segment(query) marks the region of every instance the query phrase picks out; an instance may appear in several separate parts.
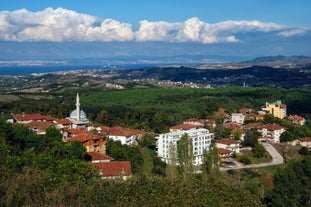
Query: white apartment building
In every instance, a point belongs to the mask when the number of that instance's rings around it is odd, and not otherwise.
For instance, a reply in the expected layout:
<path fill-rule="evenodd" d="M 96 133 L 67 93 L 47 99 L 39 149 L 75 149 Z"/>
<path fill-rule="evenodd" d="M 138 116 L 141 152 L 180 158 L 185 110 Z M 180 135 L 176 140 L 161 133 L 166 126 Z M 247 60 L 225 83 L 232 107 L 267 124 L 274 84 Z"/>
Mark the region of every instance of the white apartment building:
<path fill-rule="evenodd" d="M 203 155 L 204 149 L 208 150 L 212 139 L 213 139 L 213 133 L 210 133 L 208 129 L 202 128 L 198 128 L 200 129 L 193 129 L 189 130 L 177 131 L 159 135 L 157 143 L 158 151 L 158 155 L 161 159 L 167 163 L 172 163 L 171 158 L 172 155 L 175 154 L 177 159 L 177 152 L 170 152 L 170 150 L 176 150 L 177 148 L 177 141 L 185 134 L 187 134 L 192 141 L 193 147 L 194 159 L 193 164 L 198 165 L 198 164 L 202 164 L 203 160 Z M 170 145 L 174 145 L 174 148 L 170 147 Z"/>
<path fill-rule="evenodd" d="M 231 116 L 231 122 L 235 122 L 241 124 L 245 123 L 244 122 L 244 115 L 241 113 L 232 113 Z"/>

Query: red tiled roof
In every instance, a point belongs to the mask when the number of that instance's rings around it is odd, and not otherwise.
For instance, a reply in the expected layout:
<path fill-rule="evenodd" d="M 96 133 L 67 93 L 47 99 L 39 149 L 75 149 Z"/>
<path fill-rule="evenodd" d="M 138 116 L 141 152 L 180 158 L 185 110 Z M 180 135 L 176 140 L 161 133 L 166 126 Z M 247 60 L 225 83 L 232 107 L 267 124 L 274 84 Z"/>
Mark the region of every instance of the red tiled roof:
<path fill-rule="evenodd" d="M 188 129 L 194 129 L 198 127 L 196 125 L 188 124 L 178 124 L 180 125 L 176 125 L 169 128 L 172 129 L 178 130 L 181 129 L 187 130 Z"/>
<path fill-rule="evenodd" d="M 301 116 L 295 115 L 291 115 L 290 114 L 289 119 L 296 121 L 301 121 L 305 120 L 305 118 Z"/>
<path fill-rule="evenodd" d="M 311 142 L 311 138 L 309 137 L 305 137 L 303 138 L 299 138 L 299 141 L 302 142 Z"/>
<path fill-rule="evenodd" d="M 79 134 L 83 134 L 89 132 L 85 129 L 81 129 L 77 128 L 78 129 L 64 129 L 64 131 L 66 131 L 71 134 L 78 135 Z"/>
<path fill-rule="evenodd" d="M 281 104 L 280 107 L 282 108 L 286 108 L 288 106 L 285 104 Z"/>
<path fill-rule="evenodd" d="M 93 161 L 98 160 L 103 161 L 107 161 L 107 160 L 109 161 L 114 159 L 106 154 L 101 153 L 97 152 L 88 152 L 88 156 L 89 155 L 91 156 L 91 160 Z"/>
<path fill-rule="evenodd" d="M 222 139 L 220 140 L 216 140 L 216 143 L 228 145 L 234 144 L 238 144 L 240 142 L 238 140 L 226 139 Z"/>
<path fill-rule="evenodd" d="M 52 121 L 56 120 L 56 118 L 51 116 L 46 115 L 44 116 L 43 116 L 46 121 Z"/>
<path fill-rule="evenodd" d="M 142 135 L 146 133 L 142 131 L 141 130 L 125 128 L 118 126 L 113 127 L 108 129 L 110 130 L 106 131 L 107 135 L 122 136 L 129 137 L 133 135 L 137 135 L 135 134 Z"/>
<path fill-rule="evenodd" d="M 56 124 L 69 125 L 71 124 L 71 121 L 68 119 L 55 119 L 54 121 Z"/>
<path fill-rule="evenodd" d="M 53 126 L 54 126 L 54 124 L 50 122 L 42 121 L 33 121 L 24 125 L 32 129 L 37 129 L 38 131 L 45 132 L 48 127 Z"/>
<path fill-rule="evenodd" d="M 67 142 L 75 141 L 79 141 L 79 142 L 83 143 L 89 140 L 104 139 L 104 136 L 102 134 L 89 132 L 84 132 L 86 133 L 81 133 L 68 139 Z"/>
<path fill-rule="evenodd" d="M 12 114 L 13 117 L 18 121 L 28 121 L 33 120 L 31 121 L 45 120 L 45 117 L 40 114 Z"/>
<path fill-rule="evenodd" d="M 218 154 L 227 154 L 233 152 L 227 149 L 221 148 L 216 149 L 218 150 Z"/>
<path fill-rule="evenodd" d="M 273 124 L 267 124 L 269 125 L 265 125 L 259 128 L 264 129 L 266 129 L 270 131 L 272 131 L 284 129 L 285 128 L 279 125 Z"/>
<path fill-rule="evenodd" d="M 117 162 L 110 162 L 92 163 L 92 165 L 98 166 L 98 171 L 103 174 L 100 176 L 106 177 L 123 176 L 128 176 L 132 175 L 131 167 L 131 163 L 128 161 L 119 161 Z"/>

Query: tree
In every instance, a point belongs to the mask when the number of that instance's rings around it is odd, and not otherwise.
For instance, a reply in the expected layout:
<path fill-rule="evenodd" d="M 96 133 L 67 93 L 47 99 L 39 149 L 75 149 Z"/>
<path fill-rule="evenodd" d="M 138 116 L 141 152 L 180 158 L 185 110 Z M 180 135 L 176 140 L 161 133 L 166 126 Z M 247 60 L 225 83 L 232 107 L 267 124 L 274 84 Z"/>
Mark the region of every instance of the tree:
<path fill-rule="evenodd" d="M 202 166 L 203 172 L 204 172 L 208 175 L 214 177 L 218 175 L 219 175 L 219 168 L 220 158 L 218 152 L 218 150 L 214 142 L 212 142 L 209 147 L 209 150 L 204 150 L 203 158 L 203 162 Z"/>
<path fill-rule="evenodd" d="M 266 152 L 265 148 L 264 147 L 264 146 L 257 141 L 253 147 L 252 148 L 253 155 L 258 158 L 260 158 L 264 156 Z"/>
<path fill-rule="evenodd" d="M 282 206 L 311 206 L 311 156 L 307 156 L 300 160 L 292 160 L 288 162 L 285 168 L 279 168 L 275 174 L 273 179 L 275 186 L 272 192 L 272 196 L 265 198 L 268 202 L 269 206 L 277 206 L 275 207 Z"/>
<path fill-rule="evenodd" d="M 166 173 L 169 178 L 176 178 L 178 173 L 177 170 L 177 166 L 176 168 L 177 162 L 177 152 L 176 145 L 174 143 L 170 142 L 169 145 L 169 162 L 166 168 Z"/>
<path fill-rule="evenodd" d="M 142 147 L 146 147 L 150 149 L 154 149 L 156 144 L 156 141 L 154 135 L 150 134 L 145 134 L 141 140 L 140 139 L 139 143 L 141 146 Z"/>
<path fill-rule="evenodd" d="M 249 131 L 248 129 L 245 135 L 244 140 L 242 143 L 242 145 L 247 146 L 253 147 L 258 141 L 259 136 L 260 138 L 260 133 L 255 129 L 250 129 Z"/>
<path fill-rule="evenodd" d="M 178 161 L 180 174 L 185 178 L 187 175 L 192 174 L 193 174 L 193 158 L 194 160 L 193 153 L 193 148 L 192 141 L 187 134 L 184 134 L 177 142 L 177 159 Z"/>
<path fill-rule="evenodd" d="M 142 169 L 142 174 L 148 177 L 150 177 L 152 175 L 152 171 L 154 166 L 153 167 L 153 162 L 151 154 L 148 149 L 144 148 L 146 149 L 142 149 L 142 156 L 143 160 Z"/>

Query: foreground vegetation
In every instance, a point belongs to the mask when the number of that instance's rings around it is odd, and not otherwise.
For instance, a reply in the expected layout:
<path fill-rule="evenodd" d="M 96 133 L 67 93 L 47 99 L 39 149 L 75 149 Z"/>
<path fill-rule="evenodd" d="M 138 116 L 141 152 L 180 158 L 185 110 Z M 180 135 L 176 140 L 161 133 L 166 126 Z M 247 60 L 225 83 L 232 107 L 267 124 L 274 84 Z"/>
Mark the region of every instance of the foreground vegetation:
<path fill-rule="evenodd" d="M 50 128 L 47 132 L 47 136 L 39 136 L 30 132 L 29 130 L 21 126 L 8 124 L 1 120 L 0 123 L 0 157 L 1 161 L 0 170 L 0 206 L 260 206 L 260 200 L 245 189 L 225 178 L 220 179 L 220 175 L 215 176 L 193 175 L 188 175 L 186 179 L 179 179 L 182 177 L 172 177 L 147 175 L 142 171 L 136 172 L 133 178 L 126 181 L 120 179 L 112 180 L 101 180 L 96 171 L 90 164 L 86 162 L 86 151 L 82 144 L 75 142 L 66 145 L 62 143 L 60 135 L 56 129 Z"/>

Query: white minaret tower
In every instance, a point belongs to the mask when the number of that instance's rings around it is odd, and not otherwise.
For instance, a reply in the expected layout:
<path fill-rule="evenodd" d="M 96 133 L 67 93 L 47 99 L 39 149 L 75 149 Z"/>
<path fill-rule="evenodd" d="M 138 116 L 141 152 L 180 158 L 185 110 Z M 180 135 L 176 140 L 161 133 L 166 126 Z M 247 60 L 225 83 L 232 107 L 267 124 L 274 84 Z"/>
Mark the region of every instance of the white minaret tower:
<path fill-rule="evenodd" d="M 76 119 L 79 123 L 80 119 L 80 104 L 79 95 L 77 92 L 76 103 Z"/>

